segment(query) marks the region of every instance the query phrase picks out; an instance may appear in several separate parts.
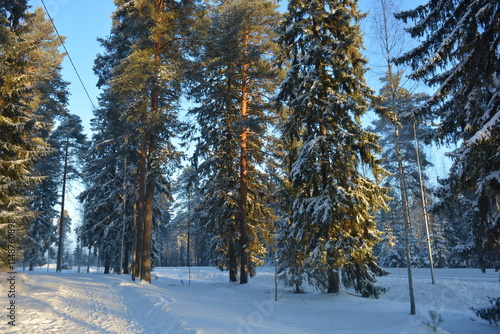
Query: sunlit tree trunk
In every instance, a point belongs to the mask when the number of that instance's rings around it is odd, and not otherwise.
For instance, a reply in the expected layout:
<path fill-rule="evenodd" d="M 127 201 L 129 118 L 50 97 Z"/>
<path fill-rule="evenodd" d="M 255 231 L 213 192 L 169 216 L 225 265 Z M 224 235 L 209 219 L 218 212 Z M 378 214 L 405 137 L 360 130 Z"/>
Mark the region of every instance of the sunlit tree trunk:
<path fill-rule="evenodd" d="M 240 219 L 240 284 L 244 284 L 248 283 L 248 214 L 247 210 L 248 200 L 248 172 L 247 127 L 245 123 L 247 119 L 248 95 L 248 74 L 249 64 L 244 63 L 242 67 L 241 117 L 243 123 L 240 136 L 240 201 L 239 205 Z M 248 54 L 249 31 L 244 32 L 244 53 Z"/>

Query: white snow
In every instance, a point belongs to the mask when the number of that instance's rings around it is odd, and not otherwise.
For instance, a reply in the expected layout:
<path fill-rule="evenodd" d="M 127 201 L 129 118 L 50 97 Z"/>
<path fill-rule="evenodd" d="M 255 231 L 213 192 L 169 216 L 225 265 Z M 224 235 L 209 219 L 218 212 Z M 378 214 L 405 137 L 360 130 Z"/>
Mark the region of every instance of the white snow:
<path fill-rule="evenodd" d="M 491 136 L 491 131 L 489 131 L 495 127 L 497 123 L 500 123 L 500 109 L 487 123 L 483 125 L 483 127 L 472 136 L 467 142 L 468 145 L 472 145 L 479 141 L 487 139 Z"/>
<path fill-rule="evenodd" d="M 500 297 L 500 284 L 498 274 L 491 270 L 484 274 L 478 269 L 436 269 L 436 285 L 431 285 L 430 269 L 413 269 L 417 316 L 409 315 L 406 269 L 390 269 L 391 275 L 379 279 L 379 283 L 391 289 L 379 299 L 364 299 L 345 292 L 336 295 L 319 293 L 311 289 L 307 294 L 294 294 L 287 288 L 279 286 L 279 300 L 274 302 L 274 269 L 270 267 L 259 268 L 257 276 L 251 279 L 249 284 L 243 285 L 227 282 L 228 274 L 209 267 L 191 267 L 191 276 L 186 268 L 157 268 L 154 273 L 155 279 L 152 285 L 142 282 L 132 282 L 129 275 L 105 275 L 101 273 L 77 273 L 73 270 L 60 273 L 48 272 L 44 268 L 34 272 L 18 272 L 15 283 L 16 327 L 7 324 L 7 273 L 2 273 L 0 306 L 3 313 L 0 328 L 1 333 L 208 333 L 378 333 L 432 333 L 431 329 L 423 322 L 432 322 L 428 311 L 437 311 L 444 320 L 440 325 L 439 333 L 476 333 L 491 334 L 500 332 L 500 328 L 478 318 L 470 311 L 470 307 L 485 307 L 488 303 L 487 296 Z"/>

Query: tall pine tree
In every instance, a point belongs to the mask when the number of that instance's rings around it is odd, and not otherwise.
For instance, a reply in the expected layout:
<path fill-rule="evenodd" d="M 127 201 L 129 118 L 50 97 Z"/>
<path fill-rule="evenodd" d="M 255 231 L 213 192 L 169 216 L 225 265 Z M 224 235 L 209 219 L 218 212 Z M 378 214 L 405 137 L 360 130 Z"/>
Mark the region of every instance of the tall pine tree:
<path fill-rule="evenodd" d="M 200 106 L 190 111 L 196 116 L 200 131 L 200 137 L 195 154 L 204 185 L 204 198 L 200 204 L 200 219 L 205 226 L 212 242 L 212 247 L 215 251 L 214 262 L 220 269 L 229 269 L 230 281 L 236 281 L 239 265 L 240 283 L 244 284 L 255 272 L 255 267 L 260 264 L 265 253 L 263 239 L 272 211 L 264 204 L 265 177 L 258 169 L 264 162 L 263 148 L 271 110 L 270 98 L 276 89 L 279 72 L 273 67 L 272 57 L 276 52 L 276 46 L 273 40 L 275 27 L 279 18 L 275 1 L 252 1 L 232 0 L 218 2 L 210 9 L 207 33 L 195 72 L 192 95 Z"/>
<path fill-rule="evenodd" d="M 56 271 L 61 271 L 62 260 L 64 249 L 64 230 L 65 232 L 64 222 L 66 198 L 69 182 L 79 178 L 82 161 L 87 149 L 87 141 L 86 136 L 83 132 L 83 127 L 79 116 L 68 113 L 62 119 L 60 124 L 51 136 L 52 141 L 58 151 L 58 156 L 61 167 L 60 183 L 61 185 L 61 207 L 58 227 L 59 234 Z"/>
<path fill-rule="evenodd" d="M 375 285 L 375 276 L 385 273 L 377 264 L 373 252 L 373 247 L 380 239 L 380 232 L 376 230 L 374 216 L 377 209 L 386 207 L 387 191 L 379 183 L 386 172 L 381 168 L 375 154 L 380 152 L 377 136 L 362 129 L 360 118 L 368 108 L 372 92 L 364 82 L 366 60 L 361 56 L 362 41 L 359 23 L 363 16 L 357 8 L 357 1 L 290 1 L 287 14 L 280 28 L 280 42 L 285 48 L 285 59 L 291 62 L 291 67 L 276 100 L 289 107 L 292 113 L 286 125 L 285 140 L 290 142 L 301 141 L 301 147 L 292 164 L 290 175 L 294 195 L 291 222 L 287 229 L 281 231 L 300 245 L 292 249 L 278 249 L 281 254 L 296 250 L 303 250 L 305 258 L 302 269 L 309 281 L 317 287 L 332 292 L 340 292 L 340 274 L 345 287 L 352 287 L 364 296 L 377 296 L 384 289 Z M 369 168 L 375 181 L 359 172 L 364 167 Z"/>
<path fill-rule="evenodd" d="M 171 140 L 183 130 L 177 116 L 180 106 L 181 83 L 183 78 L 185 37 L 190 31 L 194 1 L 143 0 L 133 1 L 115 0 L 116 8 L 110 37 L 102 42 L 107 52 L 97 58 L 95 69 L 100 78 L 100 84 L 108 87 L 111 97 L 108 101 L 119 105 L 119 117 L 128 124 L 127 133 L 135 141 L 139 152 L 138 171 L 136 242 L 134 270 L 134 277 L 139 277 L 150 283 L 152 262 L 154 209 L 155 195 L 163 178 L 167 178 L 172 172 L 172 165 L 178 162 L 179 155 Z"/>

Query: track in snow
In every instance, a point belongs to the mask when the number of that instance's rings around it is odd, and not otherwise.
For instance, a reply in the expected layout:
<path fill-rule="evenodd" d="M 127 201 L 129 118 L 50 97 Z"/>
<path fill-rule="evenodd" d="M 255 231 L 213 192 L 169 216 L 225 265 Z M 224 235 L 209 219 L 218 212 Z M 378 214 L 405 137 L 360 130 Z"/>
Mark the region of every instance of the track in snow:
<path fill-rule="evenodd" d="M 0 332 L 7 333 L 27 333 L 31 334 L 40 333 L 96 333 L 145 333 L 144 329 L 138 325 L 137 320 L 123 317 L 130 314 L 125 311 L 129 307 L 122 296 L 119 284 L 122 279 L 115 276 L 103 277 L 103 282 L 97 282 L 84 275 L 65 273 L 57 276 L 51 275 L 50 277 L 39 275 L 30 276 L 19 274 L 18 278 L 23 278 L 25 282 L 20 282 L 19 286 L 25 288 L 18 295 L 16 302 L 18 309 L 16 319 L 17 327 L 7 327 L 4 323 L 0 324 Z M 31 287 L 37 287 L 33 294 L 29 291 Z"/>

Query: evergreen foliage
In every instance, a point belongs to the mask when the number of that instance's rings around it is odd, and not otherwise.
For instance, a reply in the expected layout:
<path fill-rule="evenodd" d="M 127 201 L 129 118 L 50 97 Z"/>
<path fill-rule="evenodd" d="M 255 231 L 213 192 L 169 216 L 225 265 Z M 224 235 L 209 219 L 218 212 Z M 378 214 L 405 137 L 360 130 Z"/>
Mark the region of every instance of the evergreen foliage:
<path fill-rule="evenodd" d="M 487 297 L 489 298 L 489 302 L 492 306 L 479 309 L 471 308 L 472 311 L 479 317 L 483 319 L 488 321 L 491 324 L 495 324 L 497 327 L 500 322 L 500 298 L 495 298 Z"/>
<path fill-rule="evenodd" d="M 324 0 L 289 0 L 287 14 L 279 14 L 276 0 L 116 0 L 110 36 L 99 40 L 105 51 L 97 56 L 94 69 L 102 94 L 92 122 L 93 135 L 89 150 L 80 118 L 67 111 L 67 84 L 60 76 L 62 59 L 54 29 L 40 8 L 30 13 L 26 0 L 0 1 L 0 266 L 8 266 L 21 259 L 31 268 L 47 263 L 44 255 L 55 241 L 58 245 L 57 271 L 69 254 L 64 252 L 65 235 L 70 231 L 71 220 L 64 206 L 68 182 L 82 177 L 85 189 L 78 198 L 83 204 L 83 221 L 78 230 L 77 254 L 103 263 L 105 273 L 126 273 L 151 283 L 151 269 L 156 265 L 214 265 L 229 272 L 229 279 L 245 284 L 267 257 L 275 261 L 280 279 L 299 293 L 306 282 L 325 292 L 339 292 L 341 283 L 365 297 L 377 297 L 385 289 L 376 285 L 376 276 L 386 274 L 379 266 L 408 267 L 410 294 L 412 298 L 411 268 L 431 265 L 424 242 L 421 193 L 415 143 L 423 171 L 432 167 L 422 141 L 458 145 L 449 155 L 454 161 L 449 174 L 433 192 L 431 244 L 436 267 L 497 267 L 500 262 L 500 126 L 500 4 L 494 0 L 429 0 L 427 4 L 395 15 L 402 21 L 415 23 L 407 30 L 421 44 L 405 54 L 394 52 L 400 32 L 387 16 L 391 1 L 381 0 L 383 26 L 376 26 L 387 67 L 379 97 L 364 82 L 367 60 L 362 56 L 361 15 L 356 1 Z M 411 65 L 411 77 L 437 89 L 433 95 L 415 94 L 402 87 L 403 72 L 398 65 Z M 499 299 L 490 299 L 494 308 L 473 311 L 495 323 Z M 362 128 L 361 119 L 370 108 L 379 115 L 370 128 Z M 174 183 L 173 177 L 187 151 L 193 158 Z M 179 149 L 190 140 L 195 151 Z"/>
<path fill-rule="evenodd" d="M 59 176 L 61 172 L 61 166 L 56 150 L 36 163 L 34 174 L 43 177 L 43 181 L 39 183 L 29 192 L 32 199 L 29 209 L 37 213 L 36 217 L 32 220 L 22 245 L 24 262 L 29 264 L 29 270 L 34 270 L 34 265 L 43 265 L 45 261 L 44 254 L 50 248 L 52 241 L 58 240 L 54 235 L 56 229 L 53 222 L 57 215 L 55 207 L 58 203 Z M 42 10 L 38 7 L 30 16 L 28 23 L 31 29 L 31 34 L 42 41 L 40 45 L 43 56 L 43 62 L 37 62 L 43 69 L 38 77 L 39 82 L 36 86 L 38 91 L 35 98 L 36 104 L 36 114 L 43 123 L 51 124 L 67 112 L 65 108 L 67 103 L 67 83 L 62 80 L 60 71 L 63 55 L 58 51 L 59 40 L 54 31 L 51 23 L 46 19 Z M 51 125 L 40 130 L 40 136 L 48 143 L 50 147 L 55 148 L 55 144 L 51 136 L 53 129 Z"/>
<path fill-rule="evenodd" d="M 70 181 L 79 178 L 81 166 L 80 161 L 82 161 L 87 149 L 87 141 L 86 136 L 83 132 L 83 127 L 79 116 L 68 113 L 62 117 L 60 124 L 54 132 L 51 137 L 53 143 L 58 152 L 58 162 L 61 166 L 60 185 L 61 183 L 61 206 L 59 220 L 59 233 L 57 263 L 56 270 L 61 271 L 62 260 L 64 249 L 64 230 L 65 232 L 64 222 L 66 193 Z"/>
<path fill-rule="evenodd" d="M 92 129 L 94 133 L 89 151 L 84 160 L 83 177 L 85 189 L 79 196 L 79 200 L 83 203 L 83 224 L 80 231 L 79 238 L 83 246 L 100 250 L 100 255 L 108 270 L 112 263 L 118 263 L 118 240 L 122 238 L 130 243 L 132 239 L 131 233 L 132 225 L 134 194 L 136 187 L 136 176 L 134 170 L 138 160 L 137 147 L 137 140 L 130 139 L 129 132 L 120 114 L 120 105 L 114 97 L 110 95 L 109 90 L 105 90 L 100 99 L 101 108 L 94 110 L 95 117 L 92 121 Z M 123 207 L 123 198 L 128 199 Z M 121 232 L 124 228 L 126 232 L 124 236 Z M 122 187 L 125 182 L 125 189 Z M 128 268 L 128 262 L 125 267 Z"/>
<path fill-rule="evenodd" d="M 359 22 L 363 16 L 358 10 L 356 1 L 290 1 L 287 14 L 280 28 L 280 43 L 285 49 L 284 58 L 292 63 L 276 100 L 289 107 L 292 112 L 285 129 L 285 141 L 290 142 L 302 141 L 300 149 L 292 164 L 290 174 L 293 190 L 292 213 L 289 228 L 280 230 L 300 245 L 293 250 L 303 249 L 305 260 L 302 269 L 309 281 L 318 288 L 337 293 L 340 289 L 340 273 L 345 287 L 352 287 L 364 296 L 377 296 L 384 289 L 375 285 L 376 276 L 385 273 L 377 264 L 373 252 L 373 247 L 380 239 L 380 232 L 376 230 L 373 214 L 380 208 L 385 208 L 387 190 L 379 185 L 386 172 L 380 165 L 376 155 L 381 149 L 377 142 L 377 136 L 362 129 L 359 118 L 367 111 L 372 93 L 363 80 L 366 61 L 361 55 L 362 41 Z M 361 167 L 368 167 L 376 182 L 360 173 Z M 289 249 L 279 249 L 280 254 L 293 251 Z"/>
<path fill-rule="evenodd" d="M 405 235 L 403 222 L 405 213 L 404 202 L 399 181 L 404 177 L 407 190 L 408 204 L 412 204 L 413 214 L 411 215 L 412 227 L 410 231 L 412 264 L 418 266 L 423 264 L 423 258 L 419 255 L 424 253 L 424 248 L 419 246 L 420 243 L 416 235 L 419 227 L 424 225 L 421 212 L 421 205 L 414 205 L 421 201 L 421 195 L 419 181 L 419 173 L 415 145 L 414 120 L 407 116 L 427 98 L 427 94 L 414 94 L 401 86 L 402 72 L 396 73 L 388 71 L 385 77 L 380 80 L 385 84 L 380 91 L 376 107 L 380 113 L 378 119 L 374 120 L 368 130 L 381 136 L 380 143 L 383 148 L 381 155 L 383 161 L 381 165 L 391 174 L 384 180 L 383 185 L 391 190 L 388 195 L 393 199 L 388 204 L 391 212 L 380 212 L 377 221 L 380 228 L 388 227 L 395 238 L 393 247 L 399 248 L 392 251 L 387 243 L 383 241 L 381 247 L 377 248 L 383 253 L 377 253 L 380 257 L 380 263 L 385 266 L 406 266 L 406 261 L 404 257 Z M 422 144 L 419 140 L 419 158 L 421 167 L 424 171 L 433 165 L 428 161 Z M 417 127 L 417 132 L 425 134 L 428 130 L 424 122 L 420 122 Z M 403 176 L 398 165 L 398 148 L 401 153 Z M 398 138 L 396 138 L 395 126 L 398 126 Z M 394 124 L 394 119 L 398 120 L 397 125 Z M 426 238 L 424 234 L 421 239 Z M 426 178 L 424 173 L 424 183 Z M 397 256 L 402 256 L 398 260 Z"/>
<path fill-rule="evenodd" d="M 429 85 L 437 87 L 433 96 L 420 108 L 414 111 L 415 116 L 432 115 L 440 122 L 434 132 L 434 140 L 441 142 L 451 142 L 459 144 L 458 148 L 449 154 L 454 163 L 450 171 L 450 191 L 459 196 L 473 192 L 473 200 L 464 215 L 473 218 L 469 221 L 474 232 L 475 246 L 482 270 L 491 265 L 498 266 L 500 253 L 498 241 L 500 233 L 500 213 L 498 209 L 498 200 L 500 192 L 500 155 L 498 149 L 500 145 L 500 54 L 499 50 L 500 22 L 499 18 L 500 2 L 493 0 L 485 0 L 475 1 L 467 0 L 455 1 L 446 1 L 431 1 L 414 9 L 396 15 L 406 22 L 413 21 L 414 25 L 408 29 L 412 37 L 421 39 L 421 44 L 397 59 L 395 63 L 406 63 L 411 65 L 413 69 L 412 78 L 423 81 Z"/>
<path fill-rule="evenodd" d="M 201 191 L 197 171 L 193 166 L 184 168 L 174 184 L 173 190 L 176 201 L 172 209 L 176 213 L 175 216 L 169 224 L 166 239 L 165 262 L 169 265 L 175 265 L 186 266 L 195 265 L 199 266 L 204 265 L 210 265 L 210 251 L 209 242 L 203 236 L 204 231 L 202 227 L 198 225 L 200 221 L 196 218 L 195 209 L 198 207 L 201 200 Z"/>
<path fill-rule="evenodd" d="M 230 281 L 236 281 L 238 265 L 240 269 L 240 283 L 246 283 L 248 275 L 254 275 L 256 266 L 261 264 L 266 251 L 263 243 L 272 214 L 264 201 L 266 197 L 265 175 L 258 170 L 264 162 L 263 148 L 269 115 L 271 111 L 270 99 L 276 87 L 280 72 L 272 67 L 272 55 L 276 53 L 276 47 L 273 41 L 275 27 L 279 18 L 274 1 L 220 1 L 208 9 L 206 35 L 194 71 L 192 95 L 198 105 L 189 112 L 196 117 L 199 128 L 199 136 L 195 154 L 201 181 L 202 197 L 198 207 L 200 223 L 212 244 L 214 264 L 221 269 L 229 269 Z"/>
<path fill-rule="evenodd" d="M 102 109 L 97 116 L 96 124 L 100 127 L 101 134 L 96 139 L 94 151 L 102 159 L 107 159 L 113 166 L 107 166 L 105 161 L 89 163 L 95 165 L 104 165 L 110 174 L 106 176 L 90 165 L 95 177 L 107 179 L 110 184 L 109 194 L 124 196 L 120 202 L 111 202 L 114 213 L 127 211 L 126 205 L 136 202 L 137 206 L 133 213 L 138 219 L 131 222 L 133 245 L 133 276 L 151 282 L 152 253 L 155 247 L 154 234 L 159 222 L 163 222 L 159 202 L 161 194 L 166 194 L 170 200 L 170 177 L 178 163 L 181 155 L 171 141 L 185 129 L 178 117 L 181 88 L 184 73 L 186 38 L 190 33 L 191 25 L 194 21 L 194 1 L 125 1 L 117 0 L 111 36 L 101 42 L 106 52 L 98 56 L 94 70 L 99 77 L 98 85 L 106 89 L 101 102 Z M 124 241 L 130 220 L 122 213 L 120 238 Z M 85 196 L 101 196 L 96 191 L 102 183 L 93 183 L 95 178 L 91 181 L 93 190 Z M 138 177 L 132 181 L 126 176 L 135 169 Z M 117 223 L 118 216 L 109 221 L 106 231 Z M 113 121 L 118 121 L 120 126 L 106 129 Z M 102 156 L 101 147 L 109 147 L 110 151 Z M 128 188 L 129 183 L 134 185 L 132 195 Z M 126 146 L 120 146 L 119 142 L 126 142 Z"/>
<path fill-rule="evenodd" d="M 56 50 L 53 31 L 40 10 L 33 13 L 27 12 L 27 1 L 1 1 L 0 6 L 0 150 L 0 257 L 2 266 L 19 258 L 7 258 L 8 242 L 17 249 L 16 257 L 22 256 L 20 243 L 29 227 L 29 223 L 36 217 L 35 209 L 31 204 L 33 195 L 30 191 L 43 180 L 43 176 L 36 172 L 36 163 L 53 152 L 46 142 L 46 136 L 51 120 L 44 117 L 40 109 L 49 107 L 49 102 L 55 94 L 66 95 L 59 74 L 62 55 Z"/>
<path fill-rule="evenodd" d="M 28 232 L 23 242 L 24 256 L 24 262 L 29 263 L 29 271 L 34 270 L 34 266 L 40 266 L 46 263 L 44 256 L 45 252 L 50 248 L 53 241 L 57 240 L 56 231 L 56 226 L 53 225 L 58 213 L 55 208 L 59 201 L 58 191 L 59 189 L 59 184 L 57 176 L 60 175 L 60 164 L 55 153 L 41 160 L 36 166 L 36 171 L 45 177 L 42 182 L 35 187 L 32 191 L 33 197 L 30 208 L 38 213 L 34 220 L 30 224 Z"/>
<path fill-rule="evenodd" d="M 464 209 L 470 206 L 472 201 L 473 193 L 459 195 L 455 194 L 450 191 L 449 179 L 438 180 L 439 185 L 435 191 L 435 195 L 437 202 L 431 207 L 431 211 L 436 219 L 444 229 L 444 235 L 446 239 L 446 248 L 449 253 L 447 261 L 449 267 L 458 268 L 462 268 L 479 267 L 475 245 L 473 231 L 470 227 L 472 217 L 468 214 L 464 215 Z"/>

